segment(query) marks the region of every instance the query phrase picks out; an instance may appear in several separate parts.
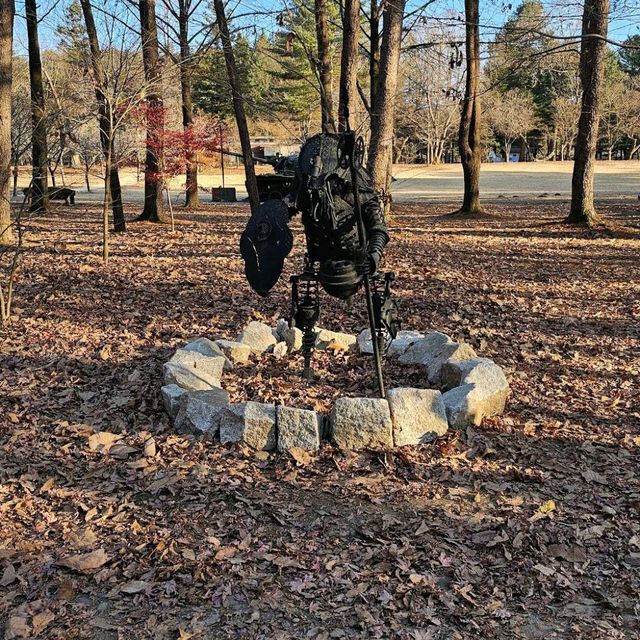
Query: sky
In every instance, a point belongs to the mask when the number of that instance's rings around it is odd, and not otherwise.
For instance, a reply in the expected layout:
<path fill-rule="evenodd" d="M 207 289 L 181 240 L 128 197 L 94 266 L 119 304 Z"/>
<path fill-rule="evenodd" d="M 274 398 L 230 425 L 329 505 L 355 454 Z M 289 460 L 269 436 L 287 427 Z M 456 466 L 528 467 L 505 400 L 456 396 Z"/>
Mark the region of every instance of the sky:
<path fill-rule="evenodd" d="M 256 32 L 278 30 L 276 18 L 279 13 L 292 4 L 292 0 L 230 0 L 228 10 L 241 17 L 242 24 L 251 31 Z M 611 12 L 609 34 L 611 40 L 620 41 L 633 34 L 640 34 L 640 0 L 611 0 Z M 582 5 L 581 0 L 545 0 L 545 5 L 557 32 L 566 35 L 575 33 L 579 28 Z M 480 11 L 483 39 L 489 41 L 517 6 L 520 0 L 480 0 Z M 43 49 L 55 48 L 58 39 L 54 28 L 64 20 L 64 8 L 70 0 L 42 0 L 39 4 L 39 15 L 44 16 L 40 30 L 40 44 Z M 463 0 L 434 0 L 423 12 L 428 21 L 434 16 L 450 16 L 451 24 L 455 24 L 463 9 Z M 122 0 L 103 0 L 94 3 L 96 18 L 100 24 L 100 8 L 118 6 L 117 15 L 134 23 L 136 18 L 135 9 Z M 15 32 L 15 52 L 20 55 L 26 53 L 26 29 L 24 23 L 24 8 L 21 0 L 17 0 Z M 410 13 L 424 4 L 424 0 L 407 0 L 407 9 Z M 364 7 L 368 6 L 368 0 L 362 0 Z M 158 12 L 162 4 L 158 1 Z"/>

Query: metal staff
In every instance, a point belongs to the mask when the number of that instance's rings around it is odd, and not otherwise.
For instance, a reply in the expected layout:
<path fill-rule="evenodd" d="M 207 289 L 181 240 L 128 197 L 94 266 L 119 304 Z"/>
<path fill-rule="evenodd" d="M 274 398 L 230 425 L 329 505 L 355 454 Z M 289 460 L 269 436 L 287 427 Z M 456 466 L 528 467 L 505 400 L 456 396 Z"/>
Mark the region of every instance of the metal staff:
<path fill-rule="evenodd" d="M 361 158 L 364 154 L 364 143 L 362 137 L 356 140 L 355 132 L 351 131 L 347 124 L 347 130 L 342 135 L 339 151 L 340 156 L 339 161 L 342 167 L 349 166 L 354 200 L 354 211 L 356 215 L 358 235 L 363 258 L 367 260 L 367 248 L 368 244 L 367 235 L 361 208 L 358 184 L 359 180 L 358 171 Z M 377 331 L 369 272 L 367 267 L 363 275 L 366 300 L 378 386 L 380 397 L 384 399 L 386 395 L 384 383 L 380 347 L 377 337 Z"/>

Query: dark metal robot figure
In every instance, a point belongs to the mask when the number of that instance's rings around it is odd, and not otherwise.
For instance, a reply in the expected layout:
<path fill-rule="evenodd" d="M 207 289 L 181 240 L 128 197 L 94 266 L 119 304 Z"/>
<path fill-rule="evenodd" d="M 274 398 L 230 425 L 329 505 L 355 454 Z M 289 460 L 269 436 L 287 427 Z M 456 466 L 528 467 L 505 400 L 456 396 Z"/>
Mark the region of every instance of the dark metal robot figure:
<path fill-rule="evenodd" d="M 367 173 L 360 165 L 362 153 L 355 143 L 353 134 L 319 134 L 309 139 L 301 148 L 292 192 L 284 201 L 274 200 L 263 203 L 251 218 L 241 240 L 241 250 L 245 263 L 245 272 L 252 287 L 265 296 L 277 280 L 282 270 L 284 259 L 291 249 L 293 239 L 285 221 L 301 211 L 307 246 L 303 273 L 292 277 L 292 308 L 290 324 L 299 328 L 303 332 L 304 378 L 311 379 L 310 365 L 315 339 L 314 329 L 320 311 L 318 283 L 329 295 L 342 299 L 349 299 L 364 285 L 372 331 L 375 336 L 374 347 L 380 392 L 384 396 L 380 356 L 399 327 L 389 287 L 395 276 L 391 273 L 378 273 L 378 266 L 389 237 L 381 206 Z"/>

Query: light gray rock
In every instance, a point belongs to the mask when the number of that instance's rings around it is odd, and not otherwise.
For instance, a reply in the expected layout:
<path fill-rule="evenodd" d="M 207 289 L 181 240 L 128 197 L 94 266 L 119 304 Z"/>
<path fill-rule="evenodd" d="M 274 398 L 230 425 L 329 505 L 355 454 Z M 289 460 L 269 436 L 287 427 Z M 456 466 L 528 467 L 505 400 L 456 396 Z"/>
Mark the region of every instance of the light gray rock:
<path fill-rule="evenodd" d="M 231 362 L 235 364 L 245 364 L 249 361 L 251 353 L 251 348 L 247 345 L 239 342 L 226 340 L 216 340 L 216 343 Z"/>
<path fill-rule="evenodd" d="M 190 392 L 181 398 L 179 410 L 175 420 L 175 428 L 182 433 L 209 433 L 214 436 L 219 427 L 221 411 L 229 406 L 229 394 L 221 388 L 211 390 Z"/>
<path fill-rule="evenodd" d="M 370 329 L 365 329 L 359 333 L 357 337 L 357 348 L 359 353 L 362 354 L 369 355 L 373 354 L 373 347 L 371 337 L 371 333 Z"/>
<path fill-rule="evenodd" d="M 484 417 L 501 414 L 504 410 L 509 391 L 509 386 L 505 375 L 501 368 L 489 359 L 476 359 L 476 365 L 460 366 L 465 372 L 461 379 L 461 384 L 443 394 L 442 399 L 445 405 L 450 427 L 463 428 L 469 425 L 480 425 Z M 448 367 L 458 366 L 449 363 Z"/>
<path fill-rule="evenodd" d="M 327 329 L 320 329 L 316 334 L 315 348 L 322 350 L 330 347 L 345 351 L 348 351 L 355 348 L 357 341 L 356 335 L 331 331 Z"/>
<path fill-rule="evenodd" d="M 276 407 L 271 404 L 264 404 L 250 401 L 242 404 L 231 405 L 220 413 L 220 439 L 222 443 L 233 442 L 242 442 L 255 449 L 269 451 L 276 448 Z"/>
<path fill-rule="evenodd" d="M 361 398 L 343 398 L 338 399 L 335 403 L 331 415 L 331 437 L 338 447 L 349 450 L 356 450 L 368 447 L 379 448 L 393 447 L 392 425 L 388 401 L 383 399 Z"/>
<path fill-rule="evenodd" d="M 411 344 L 399 358 L 399 362 L 403 364 L 422 364 L 426 366 L 435 358 L 445 345 L 450 344 L 454 344 L 450 337 L 438 331 L 434 331 L 429 333 L 423 338 Z"/>
<path fill-rule="evenodd" d="M 276 359 L 280 359 L 286 356 L 287 352 L 287 346 L 285 342 L 278 342 L 273 349 L 273 354 Z"/>
<path fill-rule="evenodd" d="M 425 337 L 423 333 L 411 330 L 404 330 L 399 331 L 395 339 L 393 339 L 387 353 L 388 357 L 400 357 L 412 344 Z"/>
<path fill-rule="evenodd" d="M 274 336 L 279 343 L 285 340 L 285 331 L 289 328 L 289 324 L 287 320 L 281 317 L 278 321 L 274 330 Z"/>
<path fill-rule="evenodd" d="M 316 450 L 320 447 L 321 427 L 321 417 L 314 411 L 282 406 L 278 406 L 276 410 L 277 420 L 278 441 L 277 445 L 278 451 L 284 452 L 294 448 L 309 450 Z"/>
<path fill-rule="evenodd" d="M 225 358 L 224 370 L 230 370 L 234 367 L 232 361 L 228 359 L 222 348 L 215 342 L 207 338 L 202 337 L 195 340 L 183 347 L 184 350 L 189 351 L 196 352 L 206 356 L 221 357 Z"/>
<path fill-rule="evenodd" d="M 473 370 L 477 366 L 484 363 L 488 364 L 494 364 L 491 359 L 478 357 L 469 359 L 461 360 L 452 359 L 445 362 L 442 367 L 441 372 L 441 384 L 444 389 L 449 390 L 461 385 L 465 376 Z"/>
<path fill-rule="evenodd" d="M 176 384 L 188 391 L 205 390 L 220 386 L 220 380 L 225 362 L 225 358 L 217 356 L 206 356 L 194 351 L 179 349 L 164 366 L 164 378 L 165 384 Z"/>
<path fill-rule="evenodd" d="M 223 352 L 215 342 L 205 337 L 201 337 L 189 343 L 183 347 L 184 350 L 199 353 L 206 356 L 224 356 Z"/>
<path fill-rule="evenodd" d="M 465 343 L 454 343 L 446 343 L 429 362 L 425 364 L 427 371 L 427 377 L 430 383 L 434 385 L 441 385 L 441 370 L 444 364 L 449 360 L 465 360 L 475 358 L 476 354 L 472 347 Z"/>
<path fill-rule="evenodd" d="M 260 354 L 271 349 L 277 342 L 272 330 L 267 324 L 256 321 L 250 321 L 244 328 L 237 341 L 250 347 L 251 351 L 256 354 Z"/>
<path fill-rule="evenodd" d="M 448 426 L 445 406 L 441 398 L 441 394 L 438 390 L 410 388 L 395 388 L 388 391 L 387 395 L 393 427 L 393 438 L 395 446 L 399 446 L 423 444 L 431 441 L 447 432 Z"/>
<path fill-rule="evenodd" d="M 161 394 L 165 408 L 170 417 L 175 418 L 180 408 L 180 399 L 188 392 L 176 384 L 170 384 L 161 387 Z"/>
<path fill-rule="evenodd" d="M 303 332 L 298 328 L 294 327 L 286 330 L 284 335 L 284 339 L 288 349 L 289 353 L 300 350 L 302 347 Z"/>

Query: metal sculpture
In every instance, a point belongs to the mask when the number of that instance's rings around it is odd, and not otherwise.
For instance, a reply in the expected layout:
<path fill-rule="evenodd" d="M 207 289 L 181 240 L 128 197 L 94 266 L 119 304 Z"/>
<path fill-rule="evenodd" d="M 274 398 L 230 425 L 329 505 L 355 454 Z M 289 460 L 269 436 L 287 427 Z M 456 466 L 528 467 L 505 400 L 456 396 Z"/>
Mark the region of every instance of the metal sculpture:
<path fill-rule="evenodd" d="M 364 287 L 379 392 L 381 397 L 385 396 L 381 358 L 399 329 L 396 306 L 391 297 L 391 284 L 395 277 L 393 273 L 379 273 L 378 268 L 389 237 L 381 205 L 363 165 L 364 143 L 351 130 L 340 134 L 319 134 L 309 139 L 302 147 L 299 155 L 292 192 L 283 200 L 268 200 L 258 208 L 242 234 L 240 246 L 248 282 L 260 295 L 267 295 L 280 277 L 285 259 L 292 247 L 292 235 L 286 223 L 294 214 L 301 213 L 307 247 L 302 274 L 291 276 L 292 302 L 290 325 L 301 329 L 304 361 L 303 378 L 310 381 L 312 375 L 311 362 L 315 341 L 315 325 L 320 315 L 320 286 L 332 297 L 348 300 Z"/>

